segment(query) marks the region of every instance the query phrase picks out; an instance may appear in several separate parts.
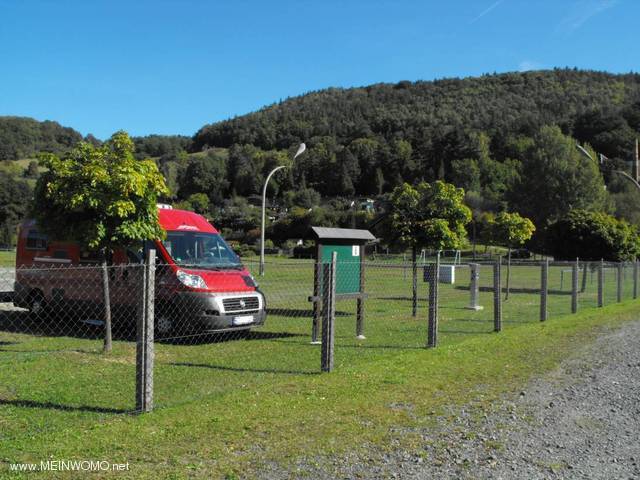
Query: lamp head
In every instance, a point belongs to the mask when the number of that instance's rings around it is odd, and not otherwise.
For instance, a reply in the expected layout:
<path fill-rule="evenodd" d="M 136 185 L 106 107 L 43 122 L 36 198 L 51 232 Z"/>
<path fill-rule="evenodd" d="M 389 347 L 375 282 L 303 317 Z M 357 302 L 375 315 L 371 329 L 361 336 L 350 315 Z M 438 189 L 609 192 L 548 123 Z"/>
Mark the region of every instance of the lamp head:
<path fill-rule="evenodd" d="M 297 151 L 293 158 L 294 160 L 306 150 L 306 146 L 305 143 L 301 143 L 299 146 Z"/>

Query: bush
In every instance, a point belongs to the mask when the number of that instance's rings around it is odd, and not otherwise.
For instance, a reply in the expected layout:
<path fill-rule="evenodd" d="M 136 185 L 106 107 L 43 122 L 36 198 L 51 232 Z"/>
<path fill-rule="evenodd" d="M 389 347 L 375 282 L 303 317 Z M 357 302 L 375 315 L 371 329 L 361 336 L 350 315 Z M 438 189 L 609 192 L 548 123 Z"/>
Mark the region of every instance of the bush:
<path fill-rule="evenodd" d="M 546 238 L 546 250 L 557 259 L 572 260 L 578 258 L 586 260 L 628 261 L 640 256 L 640 238 L 635 227 L 623 220 L 619 220 L 612 216 L 605 213 L 580 210 L 573 210 L 563 218 L 559 219 L 548 227 Z"/>
<path fill-rule="evenodd" d="M 296 246 L 293 250 L 293 258 L 314 258 L 316 250 L 314 245 L 309 246 L 308 244 L 303 246 Z"/>

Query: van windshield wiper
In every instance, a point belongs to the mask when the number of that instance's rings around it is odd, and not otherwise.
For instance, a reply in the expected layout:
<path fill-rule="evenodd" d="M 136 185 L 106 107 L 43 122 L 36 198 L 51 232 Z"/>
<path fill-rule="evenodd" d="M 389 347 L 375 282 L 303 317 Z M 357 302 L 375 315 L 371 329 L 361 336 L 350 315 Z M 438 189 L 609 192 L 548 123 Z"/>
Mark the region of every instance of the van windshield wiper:
<path fill-rule="evenodd" d="M 244 267 L 240 264 L 222 264 L 218 265 L 206 264 L 198 264 L 192 266 L 192 268 L 208 270 L 229 270 L 227 269 L 239 270 Z"/>

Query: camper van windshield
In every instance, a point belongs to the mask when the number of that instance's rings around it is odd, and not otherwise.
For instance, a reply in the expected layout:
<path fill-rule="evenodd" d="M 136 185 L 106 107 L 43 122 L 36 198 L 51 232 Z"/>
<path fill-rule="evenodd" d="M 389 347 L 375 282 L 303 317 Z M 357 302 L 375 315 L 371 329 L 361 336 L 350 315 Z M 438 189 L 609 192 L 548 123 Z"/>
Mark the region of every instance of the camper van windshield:
<path fill-rule="evenodd" d="M 233 268 L 241 266 L 240 259 L 225 242 L 219 234 L 200 233 L 192 232 L 173 232 L 167 232 L 167 237 L 163 242 L 164 247 L 172 258 L 178 265 L 185 266 L 196 265 L 201 268 Z"/>

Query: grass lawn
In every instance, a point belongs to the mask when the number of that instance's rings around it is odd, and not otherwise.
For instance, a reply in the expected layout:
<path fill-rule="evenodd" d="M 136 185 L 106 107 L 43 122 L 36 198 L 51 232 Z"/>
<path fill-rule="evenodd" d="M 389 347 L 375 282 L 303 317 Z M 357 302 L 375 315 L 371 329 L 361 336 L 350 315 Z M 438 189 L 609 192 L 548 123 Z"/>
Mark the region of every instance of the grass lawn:
<path fill-rule="evenodd" d="M 157 410 L 141 417 L 128 413 L 134 406 L 135 376 L 135 343 L 118 339 L 110 356 L 100 354 L 101 340 L 59 336 L 33 336 L 3 328 L 11 317 L 0 315 L 0 478 L 10 462 L 37 462 L 48 459 L 97 459 L 131 463 L 127 478 L 250 477 L 269 461 L 292 466 L 299 457 L 320 457 L 356 450 L 363 444 L 386 449 L 397 439 L 391 427 L 420 427 L 429 423 L 433 413 L 452 403 L 484 402 L 524 384 L 531 376 L 552 369 L 578 345 L 591 341 L 602 331 L 638 317 L 640 303 L 629 300 L 615 306 L 615 276 L 606 271 L 605 309 L 587 308 L 595 306 L 596 284 L 588 271 L 586 289 L 579 297 L 580 313 L 570 316 L 569 273 L 560 286 L 562 267 L 549 269 L 549 322 L 538 322 L 540 268 L 516 266 L 511 271 L 511 296 L 503 305 L 503 333 L 493 333 L 491 266 L 481 268 L 481 312 L 464 309 L 468 302 L 468 269 L 457 269 L 456 285 L 441 285 L 439 348 L 426 350 L 427 286 L 420 280 L 418 318 L 411 318 L 411 270 L 379 264 L 367 266 L 366 340 L 355 339 L 355 301 L 338 301 L 337 308 L 335 373 L 319 374 L 319 346 L 309 345 L 310 303 L 313 273 L 309 261 L 277 261 L 268 263 L 265 276 L 259 279 L 271 312 L 266 325 L 247 339 L 221 339 L 190 345 L 156 344 L 155 395 Z M 630 299 L 631 274 L 625 271 L 625 299 Z M 400 439 L 411 447 L 411 435 Z"/>
<path fill-rule="evenodd" d="M 0 267 L 15 267 L 15 251 L 0 251 Z"/>

